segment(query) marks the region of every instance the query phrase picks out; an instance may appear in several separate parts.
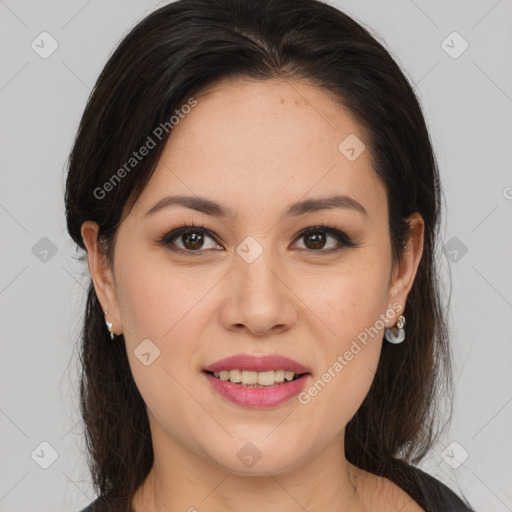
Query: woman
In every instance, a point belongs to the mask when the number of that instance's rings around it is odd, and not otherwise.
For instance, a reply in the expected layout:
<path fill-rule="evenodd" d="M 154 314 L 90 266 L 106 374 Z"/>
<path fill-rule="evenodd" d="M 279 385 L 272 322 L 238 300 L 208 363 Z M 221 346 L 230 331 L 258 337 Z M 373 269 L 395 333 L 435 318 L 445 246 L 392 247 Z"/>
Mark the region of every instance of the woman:
<path fill-rule="evenodd" d="M 105 66 L 86 107 L 70 158 L 66 192 L 67 225 L 71 237 L 87 254 L 91 280 L 83 330 L 81 400 L 91 472 L 99 497 L 86 511 L 244 510 L 415 511 L 470 510 L 454 492 L 414 466 L 426 455 L 439 434 L 437 407 L 441 389 L 451 385 L 448 337 L 435 266 L 441 190 L 437 167 L 424 118 L 413 90 L 392 57 L 364 28 L 335 8 L 314 0 L 181 0 L 162 7 L 138 24 L 124 39 Z"/>

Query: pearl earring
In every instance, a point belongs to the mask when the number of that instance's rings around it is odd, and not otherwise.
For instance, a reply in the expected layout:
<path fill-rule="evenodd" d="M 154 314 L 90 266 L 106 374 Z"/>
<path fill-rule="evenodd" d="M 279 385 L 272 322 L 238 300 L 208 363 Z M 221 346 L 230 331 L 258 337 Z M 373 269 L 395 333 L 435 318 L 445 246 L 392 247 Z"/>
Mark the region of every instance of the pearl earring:
<path fill-rule="evenodd" d="M 114 340 L 115 335 L 116 337 L 115 333 L 112 332 L 113 323 L 112 322 L 108 322 L 106 318 L 105 317 L 105 322 L 108 330 L 110 334 L 111 340 Z M 107 315 L 107 311 L 106 310 L 104 311 L 105 315 Z"/>
<path fill-rule="evenodd" d="M 397 331 L 397 335 L 393 332 L 392 328 L 385 328 L 384 332 L 384 336 L 387 341 L 393 344 L 398 344 L 404 341 L 405 337 L 405 333 L 403 328 L 405 324 L 405 317 L 402 315 L 400 315 L 397 321 L 396 325 Z"/>

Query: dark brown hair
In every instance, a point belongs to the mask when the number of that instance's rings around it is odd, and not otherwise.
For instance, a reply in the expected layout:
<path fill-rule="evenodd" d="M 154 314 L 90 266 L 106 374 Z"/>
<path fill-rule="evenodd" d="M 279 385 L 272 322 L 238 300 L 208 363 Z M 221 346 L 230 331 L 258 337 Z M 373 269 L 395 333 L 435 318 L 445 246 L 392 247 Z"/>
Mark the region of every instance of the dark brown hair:
<path fill-rule="evenodd" d="M 452 383 L 447 325 L 437 274 L 441 188 L 436 161 L 419 101 L 405 75 L 387 50 L 362 26 L 335 7 L 313 0 L 180 0 L 160 8 L 138 23 L 125 37 L 108 60 L 88 100 L 70 156 L 65 199 L 68 232 L 74 241 L 85 250 L 80 228 L 87 219 L 98 223 L 101 245 L 112 263 L 115 231 L 153 173 L 170 130 L 154 149 L 109 190 L 106 199 L 97 192 L 174 112 L 207 85 L 226 78 L 306 80 L 332 95 L 357 119 L 365 134 L 375 171 L 385 185 L 388 199 L 390 235 L 394 262 L 399 261 L 408 232 L 407 216 L 419 211 L 425 223 L 423 255 L 405 307 L 407 342 L 397 345 L 383 344 L 378 368 L 369 393 L 346 428 L 346 457 L 350 462 L 367 471 L 387 477 L 414 497 L 415 492 L 408 467 L 422 460 L 445 427 L 439 425 L 440 398 L 449 396 L 451 418 Z M 110 343 L 103 312 L 91 282 L 89 287 L 81 344 L 80 406 L 84 422 L 89 464 L 95 489 L 112 510 L 128 510 L 133 494 L 145 479 L 154 461 L 146 407 L 132 377 L 122 335 L 116 343 Z"/>

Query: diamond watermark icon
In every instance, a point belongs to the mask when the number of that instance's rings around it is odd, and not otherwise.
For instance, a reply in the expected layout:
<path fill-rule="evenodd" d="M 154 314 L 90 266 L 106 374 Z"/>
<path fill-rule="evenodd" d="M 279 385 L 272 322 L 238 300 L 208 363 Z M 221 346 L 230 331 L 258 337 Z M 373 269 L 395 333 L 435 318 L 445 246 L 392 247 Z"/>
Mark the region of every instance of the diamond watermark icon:
<path fill-rule="evenodd" d="M 59 455 L 57 451 L 47 441 L 43 441 L 31 452 L 31 457 L 42 469 L 46 469 L 50 467 L 57 459 Z"/>
<path fill-rule="evenodd" d="M 338 148 L 341 153 L 350 161 L 354 161 L 365 151 L 365 146 L 363 142 L 354 134 L 350 134 L 339 144 Z"/>
<path fill-rule="evenodd" d="M 43 31 L 32 41 L 31 46 L 34 51 L 43 59 L 49 58 L 57 49 L 59 45 L 57 41 L 47 32 Z"/>
<path fill-rule="evenodd" d="M 453 30 L 441 43 L 441 48 L 453 59 L 457 59 L 466 51 L 469 46 L 468 42 L 457 32 Z"/>
<path fill-rule="evenodd" d="M 448 464 L 451 468 L 456 469 L 462 465 L 465 462 L 469 455 L 468 453 L 458 442 L 454 441 L 455 442 L 450 443 L 441 454 L 442 459 Z"/>
<path fill-rule="evenodd" d="M 57 253 L 58 249 L 56 245 L 47 237 L 42 237 L 32 248 L 32 252 L 42 263 L 46 263 Z"/>
<path fill-rule="evenodd" d="M 247 237 L 237 246 L 236 251 L 247 263 L 252 263 L 262 254 L 263 250 L 262 246 L 256 241 L 252 236 Z"/>
<path fill-rule="evenodd" d="M 149 339 L 144 339 L 134 350 L 134 355 L 146 366 L 151 365 L 160 355 L 160 349 Z"/>
<path fill-rule="evenodd" d="M 460 239 L 456 237 L 452 237 L 444 246 L 444 250 L 446 254 L 448 260 L 453 263 L 456 263 L 460 261 L 468 251 L 467 247 Z"/>
<path fill-rule="evenodd" d="M 261 459 L 262 455 L 261 451 L 251 442 L 247 442 L 237 453 L 238 458 L 246 467 L 251 468 Z"/>

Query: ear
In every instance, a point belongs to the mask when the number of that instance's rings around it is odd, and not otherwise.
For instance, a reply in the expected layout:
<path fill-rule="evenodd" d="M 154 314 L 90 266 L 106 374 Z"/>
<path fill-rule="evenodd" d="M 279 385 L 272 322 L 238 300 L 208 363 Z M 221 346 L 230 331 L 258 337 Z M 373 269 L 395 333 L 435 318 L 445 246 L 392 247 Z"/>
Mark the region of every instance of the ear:
<path fill-rule="evenodd" d="M 417 211 L 411 215 L 407 219 L 410 226 L 410 233 L 402 256 L 399 262 L 395 263 L 392 273 L 389 296 L 389 305 L 400 303 L 400 308 L 397 312 L 397 316 L 403 313 L 407 297 L 412 287 L 423 252 L 424 234 L 424 222 L 422 217 Z M 391 319 L 389 327 L 393 326 L 396 322 L 397 317 Z"/>
<path fill-rule="evenodd" d="M 107 319 L 113 324 L 112 331 L 116 334 L 122 334 L 122 326 L 120 320 L 119 307 L 117 297 L 114 274 L 108 261 L 101 249 L 97 237 L 99 230 L 98 224 L 92 221 L 87 221 L 82 224 L 81 231 L 82 238 L 86 247 L 88 264 L 89 269 L 97 297 L 101 304 L 103 310 L 108 312 Z"/>

